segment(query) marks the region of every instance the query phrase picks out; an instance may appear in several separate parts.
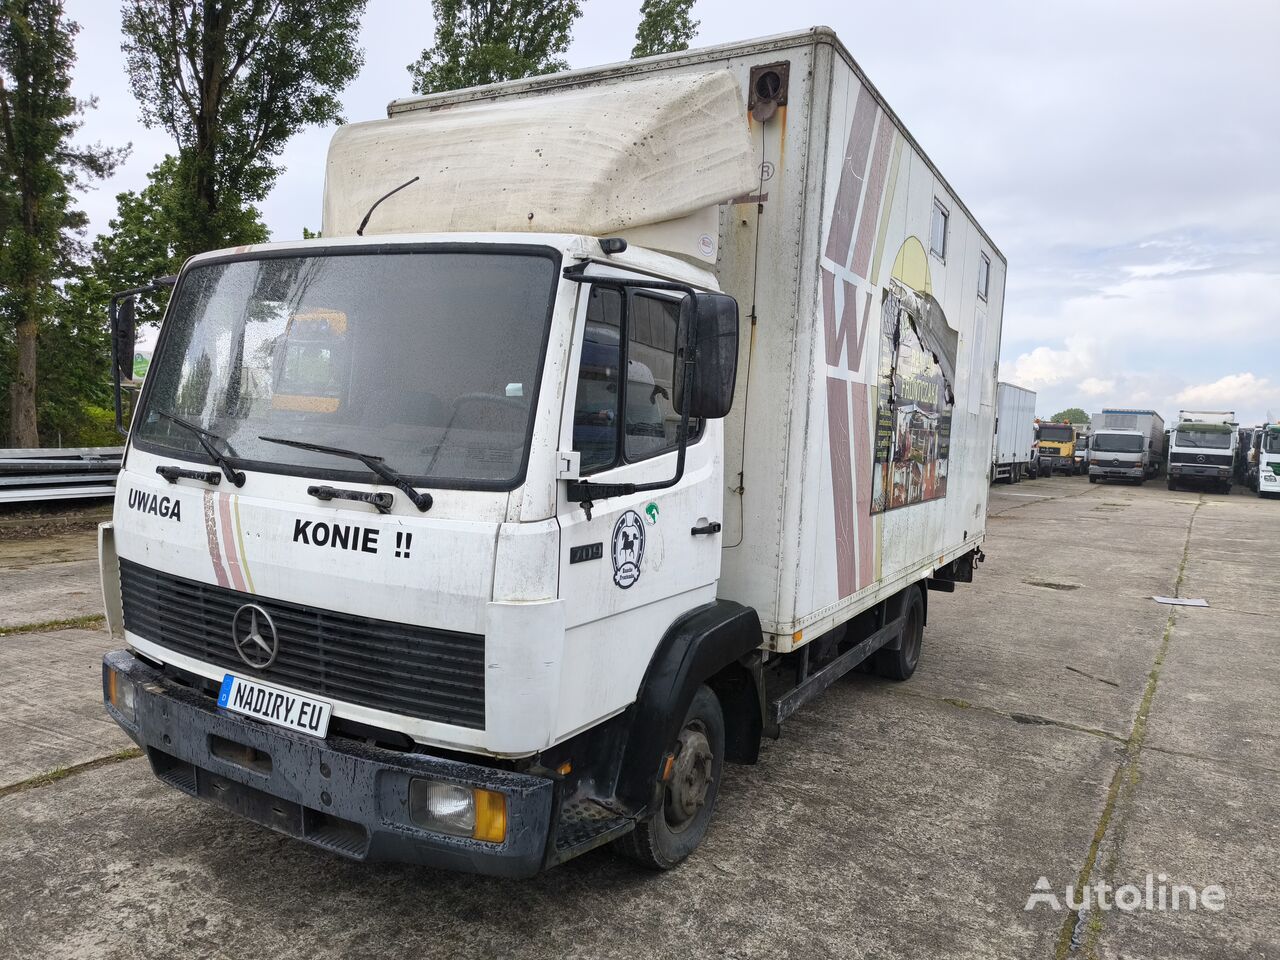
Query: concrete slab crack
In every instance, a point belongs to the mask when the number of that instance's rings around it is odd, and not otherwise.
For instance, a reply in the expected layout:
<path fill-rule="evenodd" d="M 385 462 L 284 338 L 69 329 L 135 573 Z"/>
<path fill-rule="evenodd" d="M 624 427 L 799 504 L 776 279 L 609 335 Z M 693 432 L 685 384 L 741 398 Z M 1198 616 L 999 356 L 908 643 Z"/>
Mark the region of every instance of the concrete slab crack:
<path fill-rule="evenodd" d="M 1123 808 L 1139 782 L 1138 763 L 1143 750 L 1148 718 L 1172 636 L 1179 608 L 1173 607 L 1170 611 L 1157 653 L 1148 676 L 1148 680 L 1119 765 L 1113 774 L 1085 861 L 1076 880 L 1076 890 L 1082 890 L 1091 884 L 1104 844 L 1107 849 L 1107 856 L 1098 873 L 1113 878 L 1126 825 Z M 1056 960 L 1062 960 L 1082 950 L 1088 958 L 1094 958 L 1104 919 L 1104 913 L 1082 910 L 1069 913 L 1064 920 L 1055 954 Z M 1202 493 L 1188 521 L 1183 553 L 1171 596 L 1178 597 L 1185 577 L 1195 519 L 1205 501 Z"/>

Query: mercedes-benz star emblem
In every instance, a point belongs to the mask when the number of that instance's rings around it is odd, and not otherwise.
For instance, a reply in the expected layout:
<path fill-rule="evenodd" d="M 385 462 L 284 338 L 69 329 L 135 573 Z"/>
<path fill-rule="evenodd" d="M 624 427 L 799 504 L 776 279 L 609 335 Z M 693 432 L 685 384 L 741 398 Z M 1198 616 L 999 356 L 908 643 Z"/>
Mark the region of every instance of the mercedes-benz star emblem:
<path fill-rule="evenodd" d="M 1206 459 L 1204 455 L 1198 455 L 1197 458 L 1197 462 L 1202 463 L 1204 463 Z"/>
<path fill-rule="evenodd" d="M 277 630 L 268 612 L 256 604 L 245 604 L 234 613 L 231 628 L 233 642 L 241 659 L 252 668 L 261 670 L 271 666 L 277 657 L 279 644 Z"/>

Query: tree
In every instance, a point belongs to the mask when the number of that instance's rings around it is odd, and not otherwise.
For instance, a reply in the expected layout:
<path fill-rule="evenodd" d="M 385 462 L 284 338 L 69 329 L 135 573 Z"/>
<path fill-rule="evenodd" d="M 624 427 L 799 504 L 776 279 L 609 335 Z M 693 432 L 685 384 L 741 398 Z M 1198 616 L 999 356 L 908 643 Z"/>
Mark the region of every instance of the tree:
<path fill-rule="evenodd" d="M 581 0 L 435 0 L 435 43 L 408 67 L 414 92 L 424 94 L 556 72 L 569 68 L 562 56 L 568 49 L 573 22 L 581 16 Z"/>
<path fill-rule="evenodd" d="M 1059 412 L 1050 419 L 1055 422 L 1063 422 L 1077 424 L 1088 424 L 1090 419 L 1083 409 L 1076 407 L 1072 407 Z"/>
<path fill-rule="evenodd" d="M 39 379 L 38 341 L 62 296 L 55 282 L 69 276 L 84 251 L 80 239 L 87 219 L 72 205 L 71 194 L 110 174 L 127 151 L 72 143 L 83 114 L 94 102 L 77 100 L 69 92 L 75 56 L 73 41 L 80 26 L 65 17 L 62 0 L 0 0 L 0 314 L 3 318 L 0 334 L 6 341 L 6 378 L 9 382 L 8 438 L 11 444 L 22 447 L 38 447 L 37 386 Z"/>
<path fill-rule="evenodd" d="M 636 43 L 630 55 L 633 59 L 671 52 L 687 50 L 701 22 L 690 19 L 690 12 L 696 0 L 643 0 L 641 7 L 641 20 L 636 33 Z"/>
<path fill-rule="evenodd" d="M 259 222 L 252 205 L 263 200 L 281 171 L 277 158 L 290 138 L 303 125 L 342 122 L 337 94 L 357 75 L 364 57 L 357 45 L 360 18 L 367 0 L 128 0 L 123 12 L 124 48 L 129 75 L 141 104 L 141 117 L 146 126 L 164 128 L 178 145 L 172 175 L 174 193 L 171 211 L 178 260 L 206 250 L 256 241 Z"/>

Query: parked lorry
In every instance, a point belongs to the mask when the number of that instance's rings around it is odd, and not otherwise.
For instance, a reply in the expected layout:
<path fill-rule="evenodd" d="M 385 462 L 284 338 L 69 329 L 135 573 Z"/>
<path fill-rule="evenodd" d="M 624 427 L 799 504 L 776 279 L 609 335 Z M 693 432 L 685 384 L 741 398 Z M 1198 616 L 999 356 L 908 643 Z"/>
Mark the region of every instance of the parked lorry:
<path fill-rule="evenodd" d="M 999 382 L 997 388 L 996 419 L 991 476 L 993 481 L 1003 480 L 1009 483 L 1018 483 L 1025 477 L 1037 475 L 1035 461 L 1035 392 L 1006 382 Z"/>
<path fill-rule="evenodd" d="M 321 239 L 236 248 L 192 257 L 179 275 L 132 425 L 113 520 L 100 529 L 103 594 L 116 649 L 102 664 L 106 706 L 167 784 L 337 854 L 524 877 L 610 841 L 649 867 L 672 868 L 699 845 L 712 815 L 725 761 L 749 763 L 790 713 L 858 664 L 900 681 L 917 669 L 931 595 L 972 579 L 984 537 L 1006 261 L 829 29 L 392 102 L 387 119 L 339 127 L 329 148 Z"/>
<path fill-rule="evenodd" d="M 1044 477 L 1059 473 L 1073 474 L 1077 472 L 1075 456 L 1076 430 L 1070 423 L 1046 421 L 1040 421 L 1035 429 L 1038 442 L 1040 472 Z"/>
<path fill-rule="evenodd" d="M 1088 424 L 1072 424 L 1076 437 L 1073 450 L 1074 472 L 1080 475 L 1087 474 L 1089 458 L 1090 428 Z"/>
<path fill-rule="evenodd" d="M 1088 470 L 1090 482 L 1095 483 L 1103 479 L 1126 479 L 1141 484 L 1147 479 L 1157 476 L 1161 468 L 1164 446 L 1165 425 L 1162 416 L 1153 410 L 1105 409 L 1091 417 L 1092 433 L 1089 443 L 1090 452 Z"/>
<path fill-rule="evenodd" d="M 1180 485 L 1191 485 L 1215 489 L 1222 493 L 1230 493 L 1235 466 L 1235 459 L 1238 447 L 1238 424 L 1233 411 L 1180 411 L 1177 423 L 1170 436 L 1167 483 L 1168 490 L 1174 490 Z"/>
<path fill-rule="evenodd" d="M 1250 475 L 1253 480 L 1254 490 L 1260 498 L 1280 496 L 1280 423 L 1270 422 L 1255 432 L 1255 445 L 1252 453 Z"/>

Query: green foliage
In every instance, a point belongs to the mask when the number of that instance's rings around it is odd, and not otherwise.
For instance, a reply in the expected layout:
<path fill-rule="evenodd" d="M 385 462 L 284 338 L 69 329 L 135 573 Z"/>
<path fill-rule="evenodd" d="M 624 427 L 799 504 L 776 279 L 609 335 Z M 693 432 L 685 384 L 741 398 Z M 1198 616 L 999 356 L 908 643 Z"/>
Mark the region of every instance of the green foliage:
<path fill-rule="evenodd" d="M 126 151 L 72 143 L 83 114 L 94 102 L 77 100 L 70 92 L 77 24 L 65 17 L 62 0 L 0 0 L 0 362 L 0 393 L 9 395 L 0 422 L 11 445 L 39 446 L 38 402 L 55 389 L 59 371 L 76 383 L 84 372 L 70 370 L 71 360 L 63 354 L 75 330 L 57 319 L 66 300 L 57 283 L 74 275 L 83 252 L 84 215 L 73 207 L 71 195 L 112 172 Z M 38 389 L 42 375 L 53 370 L 53 382 Z"/>
<path fill-rule="evenodd" d="M 435 41 L 409 69 L 415 93 L 426 94 L 556 72 L 569 68 L 563 56 L 570 44 L 573 22 L 581 16 L 581 0 L 435 0 Z"/>
<path fill-rule="evenodd" d="M 1050 419 L 1056 422 L 1065 422 L 1075 424 L 1089 424 L 1090 418 L 1083 409 L 1076 407 L 1072 407 L 1059 412 Z"/>
<path fill-rule="evenodd" d="M 701 22 L 691 19 L 690 12 L 696 0 L 643 0 L 641 7 L 641 20 L 636 33 L 636 43 L 630 55 L 633 59 L 671 52 L 687 50 Z"/>
<path fill-rule="evenodd" d="M 124 47 L 129 75 L 139 100 L 144 124 L 170 132 L 178 150 L 167 176 L 172 190 L 167 215 L 172 226 L 176 259 L 223 246 L 259 242 L 266 237 L 253 205 L 263 200 L 281 171 L 277 159 L 290 137 L 304 125 L 341 122 L 338 94 L 357 74 L 364 58 L 357 44 L 360 18 L 367 0 L 127 0 L 123 13 Z"/>

